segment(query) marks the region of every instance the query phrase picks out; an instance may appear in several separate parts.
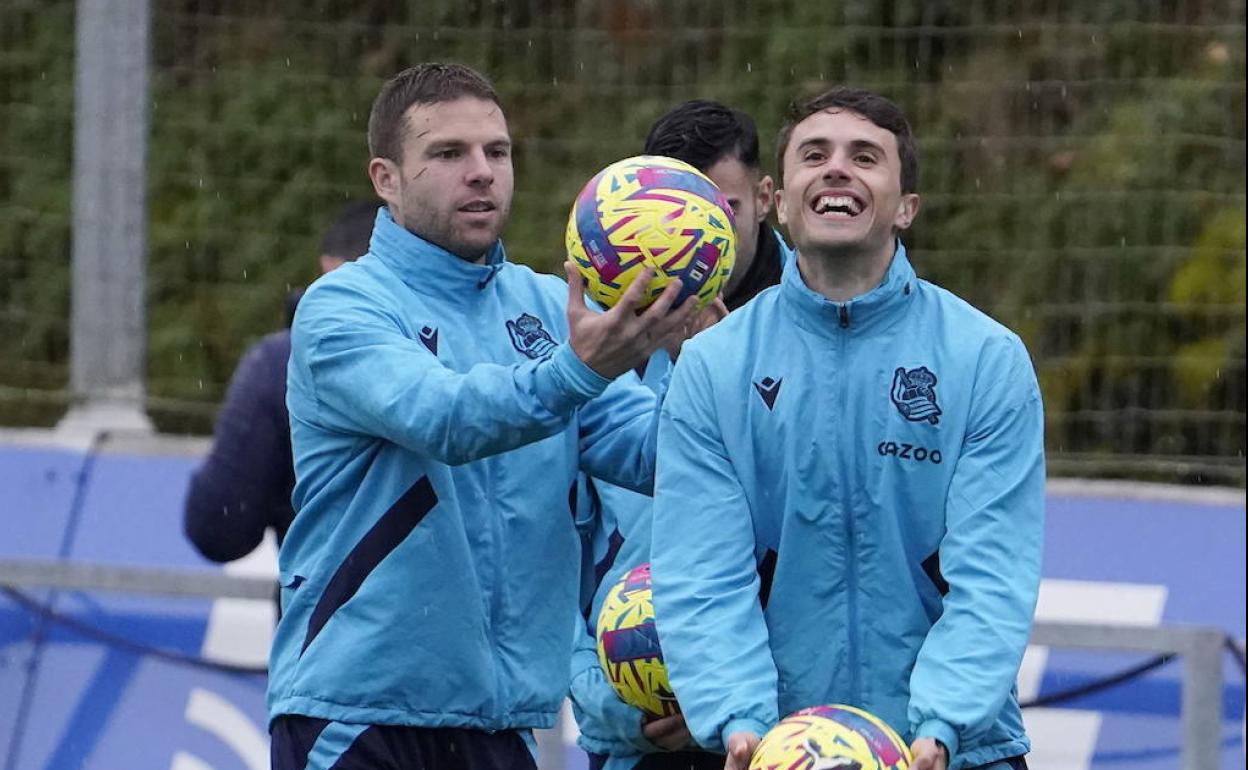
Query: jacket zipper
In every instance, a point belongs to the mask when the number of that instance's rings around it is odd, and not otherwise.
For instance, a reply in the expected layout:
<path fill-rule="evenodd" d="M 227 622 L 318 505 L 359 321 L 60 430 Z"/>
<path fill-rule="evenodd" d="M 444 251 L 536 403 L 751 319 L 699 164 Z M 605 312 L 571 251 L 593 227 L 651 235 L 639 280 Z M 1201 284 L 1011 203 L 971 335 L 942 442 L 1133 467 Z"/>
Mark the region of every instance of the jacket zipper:
<path fill-rule="evenodd" d="M 849 454 L 841 450 L 838 454 L 840 461 L 841 492 L 846 550 L 847 608 L 849 641 L 848 652 L 851 702 L 861 702 L 861 681 L 859 658 L 858 587 L 856 535 L 852 505 L 851 480 L 846 458 Z M 848 405 L 848 395 L 847 376 L 837 376 L 841 426 L 847 425 Z M 849 333 L 838 334 L 839 351 L 838 362 L 840 371 L 845 372 Z M 839 325 L 842 330 L 849 330 L 850 316 L 847 303 L 839 305 Z M 843 446 L 852 446 L 852 437 L 843 435 Z"/>

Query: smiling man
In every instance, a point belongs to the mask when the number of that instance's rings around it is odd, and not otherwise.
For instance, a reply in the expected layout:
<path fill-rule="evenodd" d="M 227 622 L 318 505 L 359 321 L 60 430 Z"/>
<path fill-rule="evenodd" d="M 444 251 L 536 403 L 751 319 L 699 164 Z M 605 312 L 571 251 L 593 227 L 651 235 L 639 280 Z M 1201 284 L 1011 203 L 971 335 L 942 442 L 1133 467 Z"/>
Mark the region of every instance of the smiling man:
<path fill-rule="evenodd" d="M 684 346 L 662 411 L 651 552 L 655 620 L 673 688 L 691 733 L 703 748 L 728 751 L 727 767 L 745 769 L 761 735 L 782 716 L 809 706 L 841 702 L 873 711 L 911 741 L 915 770 L 1025 769 L 1026 738 L 1013 685 L 1028 638 L 1038 589 L 1043 523 L 1043 416 L 1039 389 L 1028 354 L 1017 336 L 950 293 L 916 277 L 899 237 L 919 212 L 917 151 L 909 125 L 895 104 L 870 92 L 839 87 L 793 107 L 778 136 L 778 215 L 798 253 L 781 282 Z"/>
<path fill-rule="evenodd" d="M 579 541 L 568 507 L 569 490 L 579 469 L 642 493 L 652 488 L 657 398 L 637 381 L 614 380 L 687 332 L 696 299 L 674 309 L 678 281 L 640 316 L 635 310 L 646 275 L 606 314 L 588 310 L 578 274 L 569 268 L 570 283 L 506 262 L 501 240 L 513 193 L 512 144 L 499 99 L 483 76 L 461 65 L 426 64 L 405 71 L 384 84 L 369 120 L 369 176 L 385 206 L 378 212 L 367 255 L 318 280 L 301 299 L 293 327 L 287 391 L 296 482 L 292 501 L 297 512 L 279 554 L 282 613 L 271 655 L 268 697 L 273 768 L 529 769 L 535 767 L 531 729 L 553 725 L 570 676 L 567 622 L 575 611 Z"/>

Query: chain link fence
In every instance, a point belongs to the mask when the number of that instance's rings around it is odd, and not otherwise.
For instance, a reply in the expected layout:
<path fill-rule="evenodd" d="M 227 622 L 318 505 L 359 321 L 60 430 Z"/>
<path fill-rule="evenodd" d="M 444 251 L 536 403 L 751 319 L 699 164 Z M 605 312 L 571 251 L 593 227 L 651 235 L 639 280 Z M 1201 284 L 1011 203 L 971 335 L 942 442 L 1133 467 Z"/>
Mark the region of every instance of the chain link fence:
<path fill-rule="evenodd" d="M 365 128 L 370 101 L 385 78 L 407 65 L 437 59 L 464 61 L 491 75 L 504 98 L 517 148 L 517 195 L 507 239 L 509 256 L 545 271 L 558 269 L 566 210 L 583 181 L 607 162 L 637 152 L 651 120 L 680 99 L 717 98 L 754 113 L 768 145 L 787 101 L 840 82 L 884 91 L 906 107 L 920 139 L 923 212 L 908 239 L 917 269 L 1021 332 L 1036 361 L 1046 398 L 1051 469 L 1057 474 L 1245 484 L 1245 10 L 1243 0 L 1215 2 L 1004 0 L 797 3 L 779 0 L 713 2 L 634 0 L 356 2 L 272 0 L 241 5 L 208 0 L 153 0 L 152 128 L 148 149 L 148 412 L 163 431 L 205 432 L 243 347 L 282 323 L 284 295 L 314 278 L 320 229 L 343 201 L 367 195 Z M 51 425 L 67 408 L 74 3 L 67 0 L 6 0 L 0 13 L 0 424 Z"/>

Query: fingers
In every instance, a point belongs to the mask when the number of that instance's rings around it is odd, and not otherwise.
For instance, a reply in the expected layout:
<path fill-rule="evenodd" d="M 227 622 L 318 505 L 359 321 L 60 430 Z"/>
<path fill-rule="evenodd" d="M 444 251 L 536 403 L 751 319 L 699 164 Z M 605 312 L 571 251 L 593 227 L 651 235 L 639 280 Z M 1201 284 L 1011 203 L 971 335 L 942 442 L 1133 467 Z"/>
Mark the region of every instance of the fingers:
<path fill-rule="evenodd" d="M 759 737 L 747 732 L 739 732 L 729 736 L 727 747 L 728 751 L 724 770 L 748 770 L 749 765 L 752 754 L 759 741 Z"/>
<path fill-rule="evenodd" d="M 626 317 L 633 316 L 655 274 L 655 270 L 647 266 L 628 287 L 612 310 Z"/>
<path fill-rule="evenodd" d="M 658 317 L 665 316 L 669 311 L 677 299 L 683 289 L 683 283 L 678 280 L 672 280 L 665 288 L 658 298 L 645 311 L 646 314 L 653 314 Z"/>
<path fill-rule="evenodd" d="M 650 740 L 665 738 L 683 731 L 685 726 L 683 716 L 678 714 L 652 720 L 643 725 L 642 731 L 644 736 Z"/>

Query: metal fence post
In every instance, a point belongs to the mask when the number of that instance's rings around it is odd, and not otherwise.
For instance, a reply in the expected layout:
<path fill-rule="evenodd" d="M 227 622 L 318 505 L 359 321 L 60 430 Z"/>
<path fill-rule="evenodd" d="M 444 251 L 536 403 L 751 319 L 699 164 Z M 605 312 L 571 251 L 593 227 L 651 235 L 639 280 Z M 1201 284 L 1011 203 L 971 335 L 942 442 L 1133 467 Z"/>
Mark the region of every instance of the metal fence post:
<path fill-rule="evenodd" d="M 149 123 L 150 13 L 149 0 L 77 0 L 76 15 L 72 265 L 71 384 L 74 404 L 59 426 L 62 430 L 90 431 L 122 429 L 152 431 L 144 411 L 146 207 L 146 155 Z"/>
<path fill-rule="evenodd" d="M 1192 629 L 1184 652 L 1183 687 L 1182 694 L 1183 770 L 1206 770 L 1220 766 L 1220 755 L 1222 724 L 1222 669 L 1223 635 L 1215 629 Z"/>

